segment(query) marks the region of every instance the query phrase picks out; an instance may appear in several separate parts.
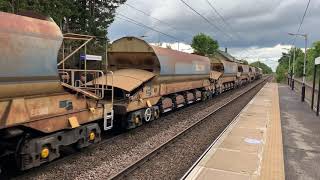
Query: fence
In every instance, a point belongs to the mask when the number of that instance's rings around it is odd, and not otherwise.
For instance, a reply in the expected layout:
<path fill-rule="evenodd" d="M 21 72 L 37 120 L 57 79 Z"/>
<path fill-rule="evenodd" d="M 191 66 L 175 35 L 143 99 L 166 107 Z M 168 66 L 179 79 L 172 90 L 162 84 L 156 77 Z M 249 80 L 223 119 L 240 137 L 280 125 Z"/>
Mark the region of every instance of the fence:
<path fill-rule="evenodd" d="M 313 90 L 312 84 L 306 82 L 305 85 L 305 100 L 310 106 L 311 108 L 312 94 L 312 88 Z M 294 81 L 294 89 L 301 97 L 302 85 L 302 80 L 295 78 Z M 318 82 L 316 82 L 315 92 L 314 95 L 314 99 L 313 110 L 316 111 L 317 104 L 318 98 L 318 88 L 317 86 Z"/>

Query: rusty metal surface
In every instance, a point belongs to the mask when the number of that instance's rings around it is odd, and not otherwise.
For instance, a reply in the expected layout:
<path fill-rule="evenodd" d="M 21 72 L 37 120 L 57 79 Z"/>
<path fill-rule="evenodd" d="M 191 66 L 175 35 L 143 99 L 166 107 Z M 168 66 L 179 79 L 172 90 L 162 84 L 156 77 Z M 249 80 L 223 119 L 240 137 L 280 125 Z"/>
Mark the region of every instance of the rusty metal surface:
<path fill-rule="evenodd" d="M 248 74 L 250 72 L 249 69 L 249 65 L 245 65 L 243 64 L 241 65 L 243 69 L 243 73 L 242 71 L 243 74 Z"/>
<path fill-rule="evenodd" d="M 57 59 L 58 51 L 62 42 L 62 34 L 58 26 L 53 22 L 42 20 L 11 14 L 0 12 L 0 55 L 1 53 L 0 62 L 0 90 L 1 88 L 0 98 L 15 96 L 20 96 L 36 94 L 42 91 L 46 93 L 51 92 L 57 92 L 62 89 L 59 84 L 59 81 L 57 69 Z M 32 88 L 30 88 L 26 91 L 22 91 L 13 86 L 7 86 L 7 84 L 15 85 L 14 84 L 20 85 L 23 84 L 21 88 L 32 82 Z M 49 85 L 45 86 L 48 81 Z"/>
<path fill-rule="evenodd" d="M 113 78 L 113 84 L 112 81 L 112 77 L 108 76 L 107 85 L 109 86 L 113 85 L 113 86 L 118 88 L 123 89 L 129 92 L 140 86 L 140 85 L 149 80 L 155 76 L 155 74 L 144 70 L 136 69 L 122 69 L 120 70 L 114 71 Z M 97 84 L 101 85 L 105 85 L 106 81 L 105 76 L 94 80 L 88 83 L 87 85 Z"/>
<path fill-rule="evenodd" d="M 103 118 L 103 109 L 101 105 L 92 100 L 81 98 L 71 94 L 61 94 L 46 96 L 42 96 L 23 98 L 17 98 L 0 101 L 0 129 L 8 127 L 12 127 L 18 125 L 22 125 L 34 128 L 46 133 L 64 129 L 70 128 L 68 121 L 68 117 L 74 116 L 78 117 L 80 124 Z M 72 109 L 68 109 L 60 105 L 64 101 L 68 101 L 72 102 Z M 88 109 L 92 107 L 96 109 L 95 112 L 92 112 Z"/>
<path fill-rule="evenodd" d="M 221 60 L 222 63 L 224 67 L 224 74 L 235 74 L 235 76 L 238 72 L 238 67 L 237 63 L 223 60 Z"/>
<path fill-rule="evenodd" d="M 200 80 L 205 80 L 209 79 L 210 75 L 211 74 L 206 74 L 202 75 L 187 75 L 171 76 L 173 75 L 169 76 L 170 75 L 166 76 L 158 76 L 156 80 L 160 83 L 164 83 L 181 82 L 191 81 Z"/>
<path fill-rule="evenodd" d="M 161 84 L 161 95 L 166 95 L 175 93 L 185 91 L 199 88 L 206 87 L 210 86 L 210 82 L 207 80 L 197 80 L 199 81 L 194 81 L 180 82 L 164 84 Z"/>
<path fill-rule="evenodd" d="M 249 72 L 252 72 L 252 75 L 255 75 L 256 72 L 256 68 L 251 66 L 250 67 L 251 71 Z"/>
<path fill-rule="evenodd" d="M 161 48 L 156 46 L 152 46 L 143 40 L 133 37 L 125 37 L 118 40 L 114 41 L 108 50 L 108 56 L 109 66 L 111 70 L 119 69 L 132 68 L 141 69 L 154 72 L 160 75 L 169 75 L 173 76 L 178 75 L 191 75 L 198 74 L 200 75 L 209 74 L 210 68 L 210 60 L 206 57 L 185 53 L 165 48 Z"/>
<path fill-rule="evenodd" d="M 209 74 L 210 70 L 210 62 L 209 58 L 202 56 L 182 52 L 173 50 L 167 48 L 163 48 L 155 46 L 152 46 L 156 55 L 157 56 L 161 66 L 160 71 L 160 75 L 184 75 L 205 74 Z"/>
<path fill-rule="evenodd" d="M 262 69 L 257 67 L 255 67 L 255 70 L 258 75 L 262 74 Z"/>
<path fill-rule="evenodd" d="M 71 125 L 69 123 L 68 118 L 72 116 L 72 117 L 76 117 L 79 123 L 80 124 L 84 124 L 103 118 L 103 108 L 97 108 L 94 113 L 90 112 L 89 110 L 76 112 L 77 113 L 68 114 L 55 117 L 48 118 L 43 120 L 36 121 L 23 124 L 24 126 L 29 127 L 33 129 L 35 129 L 45 133 L 50 133 L 65 129 L 71 129 Z"/>
<path fill-rule="evenodd" d="M 223 56 L 219 56 L 215 55 L 217 56 L 210 58 L 211 62 L 211 70 L 214 71 L 218 71 L 223 73 L 223 76 L 229 75 L 228 76 L 232 75 L 236 76 L 238 72 L 238 64 L 235 62 L 229 61 Z"/>
<path fill-rule="evenodd" d="M 158 96 L 154 97 L 148 98 L 141 100 L 143 101 L 137 100 L 139 101 L 133 101 L 127 104 L 126 109 L 127 107 L 126 111 L 129 112 L 144 108 L 148 107 L 147 102 L 148 101 L 153 105 L 157 104 L 161 97 L 162 96 Z"/>
<path fill-rule="evenodd" d="M 218 80 L 222 75 L 223 73 L 216 71 L 211 71 L 210 74 L 210 79 Z"/>
<path fill-rule="evenodd" d="M 13 97 L 26 96 L 36 95 L 47 94 L 55 92 L 59 92 L 63 91 L 62 87 L 60 86 L 60 82 L 53 81 L 53 82 L 29 82 L 9 83 L 0 83 L 0 101 L 4 99 L 13 98 Z"/>

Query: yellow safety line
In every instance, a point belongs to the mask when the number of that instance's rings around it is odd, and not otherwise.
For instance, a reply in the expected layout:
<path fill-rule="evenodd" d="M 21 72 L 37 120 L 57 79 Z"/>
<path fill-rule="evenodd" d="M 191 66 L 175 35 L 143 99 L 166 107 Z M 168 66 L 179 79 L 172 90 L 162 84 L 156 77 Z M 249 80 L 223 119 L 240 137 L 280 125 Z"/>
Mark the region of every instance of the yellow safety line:
<path fill-rule="evenodd" d="M 284 163 L 283 150 L 283 143 L 282 138 L 281 121 L 280 114 L 279 97 L 278 88 L 277 84 L 272 83 L 273 86 L 272 86 L 274 94 L 273 96 L 272 105 L 272 114 L 271 118 L 272 118 L 268 126 L 267 133 L 267 139 L 265 148 L 263 154 L 261 174 L 259 178 L 259 179 L 264 180 L 280 180 L 285 179 Z"/>

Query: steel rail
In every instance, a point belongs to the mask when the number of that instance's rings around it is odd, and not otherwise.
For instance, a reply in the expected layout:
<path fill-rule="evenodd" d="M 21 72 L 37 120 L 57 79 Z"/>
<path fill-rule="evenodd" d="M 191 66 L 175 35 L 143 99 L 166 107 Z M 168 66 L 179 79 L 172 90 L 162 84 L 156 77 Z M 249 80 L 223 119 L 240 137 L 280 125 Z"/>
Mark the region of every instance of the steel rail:
<path fill-rule="evenodd" d="M 110 178 L 108 179 L 122 179 L 126 177 L 132 172 L 137 169 L 154 156 L 158 154 L 169 145 L 176 141 L 178 138 L 182 137 L 190 131 L 199 125 L 203 122 L 208 118 L 218 112 L 229 104 L 240 98 L 243 95 L 247 93 L 255 88 L 260 85 L 264 83 L 270 79 L 270 76 L 269 76 L 259 83 L 255 85 L 246 91 L 240 94 L 234 98 L 223 104 L 223 105 L 219 107 L 215 110 L 209 113 L 205 116 L 196 122 L 191 125 L 187 128 L 176 135 L 170 139 L 163 143 L 153 150 L 144 156 L 133 163 L 132 163 L 121 171 L 116 174 Z M 218 135 L 221 136 L 221 135 L 222 134 Z"/>

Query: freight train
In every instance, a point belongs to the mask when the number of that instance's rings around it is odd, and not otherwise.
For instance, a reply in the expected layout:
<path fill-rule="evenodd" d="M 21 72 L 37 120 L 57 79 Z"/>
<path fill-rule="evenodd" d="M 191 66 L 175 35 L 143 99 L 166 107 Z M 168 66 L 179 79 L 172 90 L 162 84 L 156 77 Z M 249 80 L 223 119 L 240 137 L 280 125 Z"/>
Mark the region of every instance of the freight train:
<path fill-rule="evenodd" d="M 5 167 L 4 160 L 8 158 L 13 159 L 21 170 L 29 169 L 51 161 L 59 157 L 61 147 L 72 145 L 77 148 L 83 148 L 100 141 L 102 132 L 111 129 L 116 126 L 127 129 L 131 129 L 158 118 L 165 113 L 197 102 L 206 100 L 227 90 L 241 86 L 261 77 L 262 73 L 261 69 L 242 64 L 229 57 L 221 50 L 211 57 L 207 57 L 154 46 L 136 37 L 125 37 L 115 41 L 107 48 L 105 69 L 87 70 L 87 55 L 84 56 L 84 68 L 67 68 L 67 62 L 74 59 L 82 51 L 86 52 L 86 46 L 97 38 L 92 36 L 68 33 L 64 35 L 51 18 L 30 17 L 0 12 L 0 155 L 1 165 Z M 77 46 L 66 52 L 65 41 L 81 41 Z"/>

